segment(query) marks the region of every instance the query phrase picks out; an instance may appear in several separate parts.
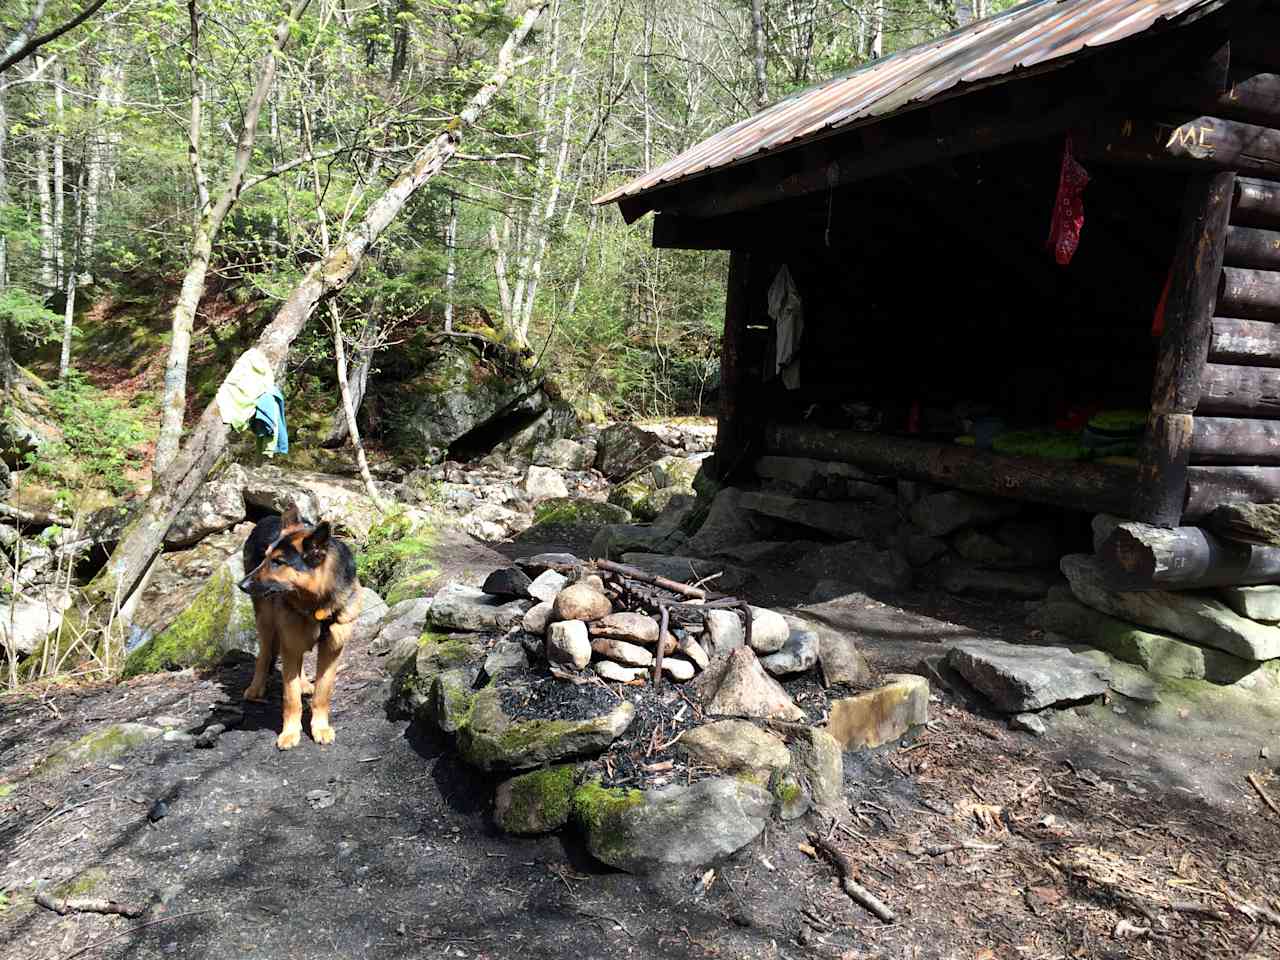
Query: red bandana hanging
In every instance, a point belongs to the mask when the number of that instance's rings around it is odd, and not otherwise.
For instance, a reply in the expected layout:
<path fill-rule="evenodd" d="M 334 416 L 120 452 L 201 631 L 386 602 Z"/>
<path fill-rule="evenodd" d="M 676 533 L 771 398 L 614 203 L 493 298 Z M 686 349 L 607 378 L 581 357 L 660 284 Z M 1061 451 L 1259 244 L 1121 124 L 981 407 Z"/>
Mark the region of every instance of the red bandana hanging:
<path fill-rule="evenodd" d="M 1053 250 L 1057 263 L 1064 266 L 1069 264 L 1078 246 L 1084 221 L 1083 193 L 1089 181 L 1088 173 L 1072 154 L 1071 141 L 1069 136 L 1065 141 L 1058 189 L 1055 201 L 1047 246 Z"/>

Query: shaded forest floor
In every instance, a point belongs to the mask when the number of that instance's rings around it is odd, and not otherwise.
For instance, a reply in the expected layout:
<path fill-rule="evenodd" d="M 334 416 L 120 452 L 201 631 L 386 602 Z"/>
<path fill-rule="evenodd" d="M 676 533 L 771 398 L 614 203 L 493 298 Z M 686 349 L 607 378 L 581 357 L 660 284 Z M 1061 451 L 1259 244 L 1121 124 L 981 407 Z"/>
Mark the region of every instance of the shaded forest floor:
<path fill-rule="evenodd" d="M 498 833 L 489 816 L 493 783 L 455 761 L 446 740 L 385 716 L 387 686 L 378 660 L 355 648 L 345 656 L 335 701 L 336 744 L 323 750 L 307 739 L 292 752 L 278 754 L 279 683 L 267 704 L 240 704 L 252 664 L 234 662 L 209 675 L 171 674 L 110 686 L 50 689 L 0 700 L 0 958 L 456 957 L 460 958 L 769 957 L 914 958 L 993 960 L 1081 957 L 1263 958 L 1280 951 L 1280 927 L 1247 917 L 1248 904 L 1280 913 L 1280 824 L 1242 779 L 1250 744 L 1229 757 L 1215 740 L 1161 738 L 1099 724 L 1096 713 L 1069 714 L 1042 740 L 1033 740 L 940 694 L 928 729 L 872 753 L 846 756 L 846 787 L 853 816 L 843 823 L 779 823 L 709 876 L 695 873 L 646 880 L 607 870 L 592 862 L 572 835 L 517 840 Z M 31 770 L 56 746 L 112 724 L 173 716 L 199 722 L 219 703 L 244 708 L 244 719 L 207 750 L 153 740 L 114 757 Z M 813 829 L 827 834 L 851 856 L 864 883 L 899 913 L 896 924 L 881 924 L 847 898 L 829 866 L 804 850 Z M 61 894 L 106 897 L 147 907 L 139 919 L 51 912 L 32 903 L 34 881 Z M 898 640 L 864 647 L 876 671 L 910 667 L 929 644 Z M 993 636 L 1017 628 L 1021 612 L 985 604 L 970 609 L 969 627 Z M 497 565 L 500 555 L 479 546 L 447 558 L 445 574 Z M 891 610 L 909 636 L 913 613 Z M 153 823 L 147 816 L 159 799 L 168 813 Z"/>

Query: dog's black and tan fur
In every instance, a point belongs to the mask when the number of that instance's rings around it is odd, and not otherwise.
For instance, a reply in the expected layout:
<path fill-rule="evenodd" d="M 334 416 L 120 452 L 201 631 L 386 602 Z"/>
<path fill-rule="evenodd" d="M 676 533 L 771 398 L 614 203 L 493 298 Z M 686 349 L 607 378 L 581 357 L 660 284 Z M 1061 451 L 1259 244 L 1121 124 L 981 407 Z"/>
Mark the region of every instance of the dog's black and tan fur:
<path fill-rule="evenodd" d="M 264 700 L 267 680 L 278 652 L 281 657 L 284 686 L 282 730 L 277 739 L 278 748 L 285 751 L 297 745 L 301 739 L 302 695 L 312 693 L 311 735 L 318 744 L 333 743 L 334 733 L 328 718 L 338 659 L 353 630 L 362 602 L 362 591 L 356 573 L 354 556 L 346 544 L 332 535 L 328 522 L 312 525 L 301 520 L 295 507 L 280 517 L 269 516 L 258 523 L 243 546 L 245 577 L 238 586 L 252 597 L 260 646 L 253 681 L 243 694 L 246 700 Z M 314 686 L 303 675 L 303 654 L 317 646 L 316 680 Z"/>

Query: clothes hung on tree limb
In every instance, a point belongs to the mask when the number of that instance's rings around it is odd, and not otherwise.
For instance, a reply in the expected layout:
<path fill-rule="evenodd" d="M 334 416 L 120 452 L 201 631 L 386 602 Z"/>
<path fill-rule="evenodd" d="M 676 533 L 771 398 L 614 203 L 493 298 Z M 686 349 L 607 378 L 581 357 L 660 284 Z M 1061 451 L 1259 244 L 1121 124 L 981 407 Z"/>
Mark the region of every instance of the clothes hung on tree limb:
<path fill-rule="evenodd" d="M 1052 250 L 1057 264 L 1065 266 L 1070 263 L 1079 244 L 1084 221 L 1083 194 L 1090 177 L 1085 169 L 1073 156 L 1071 137 L 1067 137 L 1064 144 L 1058 189 L 1055 198 L 1047 246 Z"/>
<path fill-rule="evenodd" d="M 800 389 L 799 351 L 804 327 L 802 301 L 787 266 L 783 265 L 779 270 L 768 292 L 768 314 L 776 323 L 776 352 L 775 373 L 781 376 L 784 386 L 790 390 Z"/>
<path fill-rule="evenodd" d="M 251 348 L 239 357 L 227 378 L 219 388 L 216 398 L 222 422 L 238 432 L 250 426 L 256 435 L 269 439 L 265 452 L 267 456 L 288 452 L 288 438 L 283 397 L 276 385 L 270 363 L 265 354 L 258 348 Z"/>

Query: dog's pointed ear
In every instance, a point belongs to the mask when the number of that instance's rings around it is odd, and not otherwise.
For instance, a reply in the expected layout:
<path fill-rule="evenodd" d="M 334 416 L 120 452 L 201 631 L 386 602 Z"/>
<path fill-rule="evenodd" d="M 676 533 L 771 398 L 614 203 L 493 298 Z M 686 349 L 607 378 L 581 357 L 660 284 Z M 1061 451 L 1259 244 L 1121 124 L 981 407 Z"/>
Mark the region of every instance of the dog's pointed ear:
<path fill-rule="evenodd" d="M 318 566 L 324 561 L 327 551 L 331 534 L 331 529 L 328 522 L 322 522 L 313 529 L 303 540 L 303 557 L 306 564 L 313 567 Z"/>
<path fill-rule="evenodd" d="M 301 521 L 297 506 L 295 504 L 288 507 L 281 516 L 282 527 L 287 528 L 299 525 Z"/>

